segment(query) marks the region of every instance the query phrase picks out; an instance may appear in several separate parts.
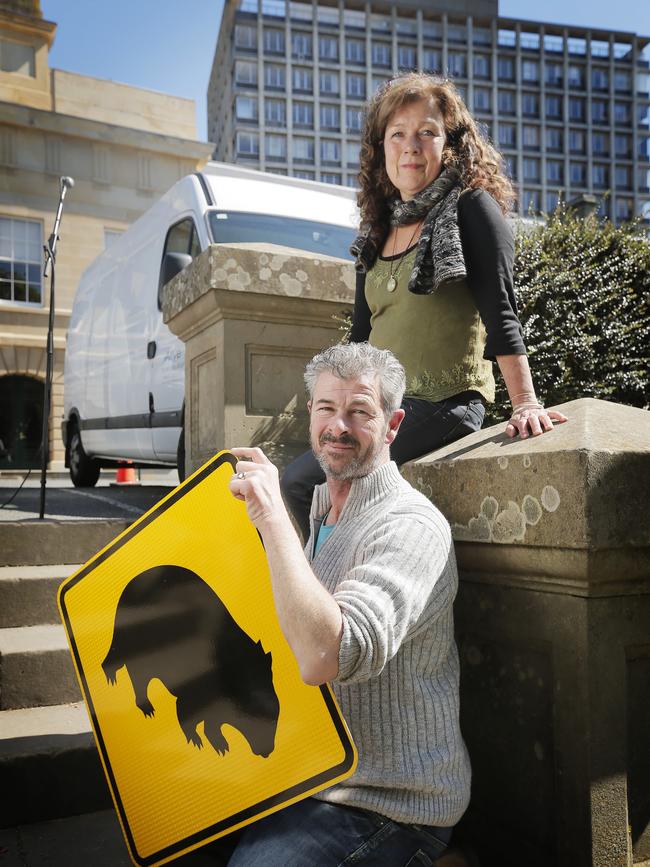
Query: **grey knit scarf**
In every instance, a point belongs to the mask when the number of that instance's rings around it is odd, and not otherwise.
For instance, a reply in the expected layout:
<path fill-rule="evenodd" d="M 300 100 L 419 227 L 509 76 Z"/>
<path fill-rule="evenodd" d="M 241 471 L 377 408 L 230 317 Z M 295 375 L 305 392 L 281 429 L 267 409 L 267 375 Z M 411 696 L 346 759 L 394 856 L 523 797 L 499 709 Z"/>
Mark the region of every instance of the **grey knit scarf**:
<path fill-rule="evenodd" d="M 407 202 L 396 199 L 390 203 L 391 212 L 390 225 L 396 226 L 416 223 L 424 218 L 408 289 L 415 294 L 433 294 L 442 283 L 466 277 L 466 270 L 458 226 L 457 207 L 461 192 L 460 175 L 454 170 L 444 170 L 437 179 Z M 376 261 L 381 246 L 371 236 L 373 231 L 369 230 L 356 238 L 350 249 L 357 271 L 367 273 Z"/>

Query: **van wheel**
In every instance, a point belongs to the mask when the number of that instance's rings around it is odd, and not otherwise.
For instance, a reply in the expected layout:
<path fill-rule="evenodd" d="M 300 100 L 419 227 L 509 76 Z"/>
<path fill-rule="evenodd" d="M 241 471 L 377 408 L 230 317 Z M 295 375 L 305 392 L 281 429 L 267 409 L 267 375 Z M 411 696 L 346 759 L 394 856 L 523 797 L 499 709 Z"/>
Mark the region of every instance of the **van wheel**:
<path fill-rule="evenodd" d="M 179 482 L 183 482 L 186 476 L 185 467 L 185 430 L 183 425 L 181 432 L 177 448 L 177 469 L 179 480 Z"/>
<path fill-rule="evenodd" d="M 97 483 L 100 473 L 100 464 L 98 460 L 88 457 L 83 448 L 80 433 L 76 426 L 73 430 L 70 441 L 69 467 L 71 479 L 75 487 L 93 487 Z"/>

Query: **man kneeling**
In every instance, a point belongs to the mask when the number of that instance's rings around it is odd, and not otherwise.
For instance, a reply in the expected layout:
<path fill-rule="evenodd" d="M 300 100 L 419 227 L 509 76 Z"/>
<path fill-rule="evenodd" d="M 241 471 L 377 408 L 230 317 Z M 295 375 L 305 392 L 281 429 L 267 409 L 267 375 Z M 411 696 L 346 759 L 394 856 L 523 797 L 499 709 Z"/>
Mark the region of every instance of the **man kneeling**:
<path fill-rule="evenodd" d="M 459 666 L 453 631 L 452 605 L 459 581 L 449 525 L 437 509 L 400 476 L 389 450 L 405 414 L 400 407 L 405 386 L 404 370 L 393 354 L 365 344 L 337 345 L 317 355 L 306 368 L 311 447 L 326 473 L 326 483 L 316 488 L 311 509 L 311 533 L 304 551 L 283 503 L 276 468 L 259 449 L 232 449 L 239 461 L 230 486 L 233 496 L 245 500 L 248 515 L 262 536 L 271 574 L 274 599 L 281 628 L 298 662 L 304 682 L 315 685 L 330 682 L 356 744 L 359 758 L 356 772 L 349 779 L 246 828 L 228 863 L 233 867 L 333 867 L 343 864 L 382 865 L 432 864 L 442 854 L 470 798 L 470 765 L 459 727 Z"/>

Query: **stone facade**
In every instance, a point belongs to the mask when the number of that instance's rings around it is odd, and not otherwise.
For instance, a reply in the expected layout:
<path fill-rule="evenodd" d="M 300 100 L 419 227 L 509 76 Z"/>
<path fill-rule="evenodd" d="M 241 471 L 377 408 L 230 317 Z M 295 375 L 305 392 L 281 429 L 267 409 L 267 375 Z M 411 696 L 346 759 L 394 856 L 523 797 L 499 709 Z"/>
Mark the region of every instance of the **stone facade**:
<path fill-rule="evenodd" d="M 204 165 L 210 155 L 211 145 L 197 141 L 194 101 L 48 68 L 48 53 L 57 25 L 43 20 L 38 3 L 24 1 L 0 3 L 0 41 L 10 46 L 9 60 L 0 71 L 0 236 L 7 235 L 0 253 L 0 401 L 0 439 L 14 440 L 20 436 L 6 402 L 18 395 L 22 376 L 44 382 L 46 360 L 45 349 L 49 308 L 49 282 L 42 279 L 27 292 L 11 270 L 17 258 L 15 238 L 27 229 L 33 236 L 26 266 L 34 280 L 42 269 L 42 247 L 51 233 L 58 201 L 60 176 L 73 176 L 75 184 L 66 197 L 57 250 L 53 404 L 50 419 L 50 468 L 62 469 L 64 455 L 60 432 L 63 403 L 63 364 L 65 336 L 76 287 L 83 271 L 110 241 L 112 234 L 122 232 L 178 180 Z M 3 460 L 0 449 L 0 468 L 20 468 L 21 461 Z M 13 233 L 13 251 L 8 248 Z"/>

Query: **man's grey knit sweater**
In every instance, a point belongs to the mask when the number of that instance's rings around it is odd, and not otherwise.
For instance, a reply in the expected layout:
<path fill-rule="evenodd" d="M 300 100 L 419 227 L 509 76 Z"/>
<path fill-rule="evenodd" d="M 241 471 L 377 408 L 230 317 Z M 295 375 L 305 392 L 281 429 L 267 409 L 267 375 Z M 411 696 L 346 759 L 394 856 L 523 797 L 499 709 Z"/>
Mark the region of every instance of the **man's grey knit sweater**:
<path fill-rule="evenodd" d="M 335 528 L 314 558 L 312 554 L 318 529 L 331 504 L 326 484 L 316 488 L 312 505 L 311 534 L 306 550 L 315 574 L 337 601 L 344 616 L 338 675 L 332 686 L 357 747 L 359 760 L 356 772 L 347 780 L 316 795 L 323 800 L 374 811 L 397 821 L 427 825 L 452 826 L 460 819 L 469 801 L 471 772 L 468 755 L 459 728 L 459 662 L 453 632 L 452 606 L 459 581 L 449 525 L 438 509 L 403 479 L 392 461 L 363 478 L 355 479 Z"/>

